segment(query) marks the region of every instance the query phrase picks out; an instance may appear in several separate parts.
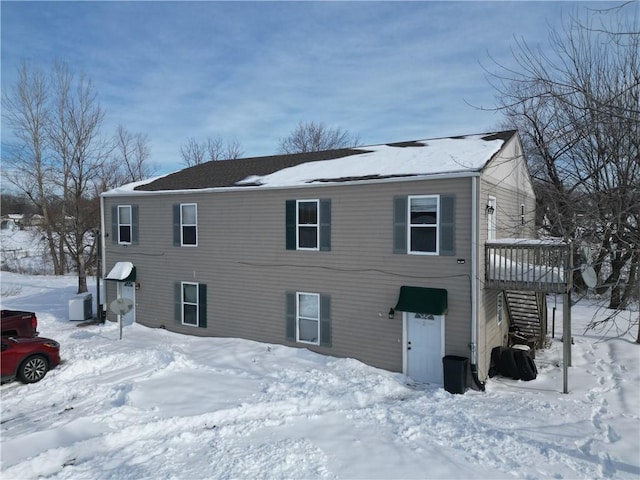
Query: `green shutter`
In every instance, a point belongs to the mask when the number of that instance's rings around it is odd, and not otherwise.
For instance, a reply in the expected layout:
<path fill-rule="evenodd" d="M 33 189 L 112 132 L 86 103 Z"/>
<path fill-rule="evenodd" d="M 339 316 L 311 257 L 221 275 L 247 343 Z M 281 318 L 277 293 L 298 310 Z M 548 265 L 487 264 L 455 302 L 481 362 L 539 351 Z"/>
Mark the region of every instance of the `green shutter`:
<path fill-rule="evenodd" d="M 173 246 L 181 246 L 181 235 L 180 228 L 181 230 L 180 219 L 180 204 L 175 204 L 172 206 L 173 210 Z"/>
<path fill-rule="evenodd" d="M 286 200 L 285 205 L 285 218 L 286 228 L 285 232 L 286 240 L 286 250 L 296 250 L 296 200 Z"/>
<path fill-rule="evenodd" d="M 138 233 L 138 205 L 132 205 L 131 208 L 131 243 L 135 245 L 139 244 Z"/>
<path fill-rule="evenodd" d="M 286 340 L 292 342 L 296 342 L 296 294 L 293 292 L 286 292 Z"/>
<path fill-rule="evenodd" d="M 331 199 L 320 199 L 319 203 L 320 205 L 320 251 L 331 251 Z"/>
<path fill-rule="evenodd" d="M 330 303 L 330 296 L 322 295 L 320 297 L 320 345 L 326 347 L 332 347 L 331 315 Z"/>
<path fill-rule="evenodd" d="M 117 205 L 113 205 L 111 211 L 111 218 L 112 234 L 111 232 L 112 239 L 112 243 L 118 243 L 119 236 L 118 221 L 118 209 Z"/>
<path fill-rule="evenodd" d="M 207 284 L 199 284 L 198 286 L 199 290 L 198 304 L 199 328 L 207 328 Z"/>
<path fill-rule="evenodd" d="M 180 282 L 177 282 L 174 287 L 175 305 L 174 316 L 175 314 L 175 322 L 178 324 L 182 324 L 182 286 Z"/>
<path fill-rule="evenodd" d="M 393 241 L 394 243 L 393 252 L 397 254 L 407 254 L 407 204 L 408 200 L 406 196 L 396 196 L 394 199 L 394 220 Z"/>
<path fill-rule="evenodd" d="M 442 195 L 440 198 L 440 210 L 439 239 L 440 243 L 439 248 L 439 254 L 445 256 L 451 256 L 455 255 L 455 196 L 451 195 Z"/>

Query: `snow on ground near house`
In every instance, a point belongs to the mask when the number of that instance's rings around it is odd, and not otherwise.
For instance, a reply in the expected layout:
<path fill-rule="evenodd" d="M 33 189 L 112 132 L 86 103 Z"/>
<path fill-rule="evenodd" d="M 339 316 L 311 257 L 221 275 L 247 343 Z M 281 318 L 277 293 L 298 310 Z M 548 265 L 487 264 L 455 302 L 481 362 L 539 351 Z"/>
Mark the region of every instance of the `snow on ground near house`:
<path fill-rule="evenodd" d="M 38 235 L 34 229 L 21 230 L 17 227 L 3 230 L 0 236 L 0 246 L 2 265 L 3 269 L 25 273 L 43 273 L 43 266 L 50 262 L 45 261 L 45 249 L 46 245 L 42 236 Z"/>
<path fill-rule="evenodd" d="M 403 375 L 372 368 L 354 360 L 321 356 L 305 350 L 235 339 L 191 337 L 136 325 L 126 326 L 120 341 L 116 324 L 80 328 L 68 319 L 68 299 L 76 295 L 75 277 L 24 276 L 1 272 L 2 307 L 37 311 L 42 336 L 60 340 L 64 363 L 35 385 L 24 385 L 14 382 L 1 386 L 1 475 L 3 480 L 44 478 L 67 479 L 364 478 L 457 478 L 461 479 L 636 478 L 640 477 L 640 348 L 629 334 L 614 339 L 614 328 L 605 333 L 610 339 L 583 328 L 597 311 L 585 301 L 572 308 L 575 342 L 569 380 L 570 394 L 562 394 L 561 344 L 555 340 L 549 350 L 537 353 L 538 379 L 527 383 L 498 377 L 489 380 L 485 393 L 471 391 L 455 396 L 435 386 L 408 386 Z M 625 313 L 626 322 L 637 322 L 638 312 Z"/>

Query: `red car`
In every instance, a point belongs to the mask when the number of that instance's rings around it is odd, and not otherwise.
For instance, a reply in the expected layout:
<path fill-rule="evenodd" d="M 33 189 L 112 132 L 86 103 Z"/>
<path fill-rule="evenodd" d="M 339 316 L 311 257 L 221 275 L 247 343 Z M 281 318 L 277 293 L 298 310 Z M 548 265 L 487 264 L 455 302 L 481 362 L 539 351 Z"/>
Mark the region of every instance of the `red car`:
<path fill-rule="evenodd" d="M 49 370 L 57 366 L 61 362 L 59 353 L 60 347 L 59 343 L 51 339 L 38 337 L 2 337 L 0 357 L 1 383 L 17 378 L 24 383 L 33 383 L 41 380 Z"/>

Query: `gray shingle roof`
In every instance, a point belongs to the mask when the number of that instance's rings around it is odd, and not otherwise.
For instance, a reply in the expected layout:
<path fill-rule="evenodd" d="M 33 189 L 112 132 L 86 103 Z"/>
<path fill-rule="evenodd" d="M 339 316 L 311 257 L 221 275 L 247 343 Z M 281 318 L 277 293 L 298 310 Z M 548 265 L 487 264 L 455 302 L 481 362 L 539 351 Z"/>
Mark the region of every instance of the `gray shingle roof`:
<path fill-rule="evenodd" d="M 252 176 L 262 177 L 284 169 L 306 163 L 338 159 L 371 152 L 365 147 L 351 148 L 301 153 L 208 162 L 181 170 L 142 185 L 136 186 L 134 190 L 141 191 L 183 190 L 225 187 L 253 186 L 251 182 L 240 182 Z M 415 148 L 428 146 L 428 140 L 389 143 L 387 146 L 401 148 Z M 506 141 L 514 135 L 516 131 L 504 131 L 485 135 L 482 139 L 487 141 L 500 140 Z M 342 181 L 383 178 L 377 175 L 367 175 L 362 177 L 345 177 Z M 462 139 L 463 137 L 451 137 Z"/>

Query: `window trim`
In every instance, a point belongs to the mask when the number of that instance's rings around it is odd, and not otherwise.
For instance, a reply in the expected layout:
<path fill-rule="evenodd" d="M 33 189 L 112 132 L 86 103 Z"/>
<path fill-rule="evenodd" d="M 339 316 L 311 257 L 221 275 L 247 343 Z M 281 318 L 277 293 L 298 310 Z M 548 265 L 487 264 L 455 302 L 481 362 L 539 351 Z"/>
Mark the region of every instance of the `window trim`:
<path fill-rule="evenodd" d="M 181 324 L 186 326 L 195 327 L 199 327 L 200 323 L 200 284 L 196 282 L 188 282 L 182 281 L 181 284 Z M 196 308 L 196 320 L 195 324 L 185 322 L 184 309 L 185 305 L 194 305 Z M 196 287 L 196 297 L 197 295 L 196 303 L 189 302 L 185 302 L 184 289 L 185 285 L 192 285 Z"/>
<path fill-rule="evenodd" d="M 322 315 L 321 314 L 321 296 L 319 293 L 307 292 L 296 292 L 295 316 L 296 336 L 296 342 L 306 344 L 315 345 L 320 346 L 320 338 L 321 330 L 320 328 Z M 315 297 L 317 306 L 318 315 L 316 319 L 309 317 L 303 317 L 300 313 L 300 298 L 302 295 L 306 295 Z M 300 339 L 300 321 L 301 319 L 309 321 L 317 321 L 317 338 L 316 342 Z"/>
<path fill-rule="evenodd" d="M 301 200 L 296 200 L 296 216 L 295 220 L 296 228 L 296 249 L 303 251 L 320 251 L 320 199 L 303 199 Z M 316 224 L 300 224 L 300 203 L 315 203 L 316 207 Z M 311 228 L 312 227 L 316 229 L 316 247 L 300 247 L 300 236 L 299 232 L 301 227 Z"/>
<path fill-rule="evenodd" d="M 179 207 L 180 211 L 180 245 L 183 247 L 198 247 L 198 214 L 197 203 L 181 203 Z M 183 207 L 187 207 L 192 205 L 195 209 L 195 223 L 189 224 L 183 222 Z M 184 227 L 195 227 L 195 243 L 191 244 L 191 243 L 188 244 L 184 243 Z"/>
<path fill-rule="evenodd" d="M 117 219 L 118 245 L 132 245 L 133 235 L 133 210 L 131 205 L 117 205 Z M 129 222 L 128 224 L 121 222 L 121 217 L 120 213 L 121 209 L 129 209 Z M 129 241 L 127 242 L 121 240 L 121 227 L 129 227 Z"/>
<path fill-rule="evenodd" d="M 406 210 L 407 226 L 407 254 L 414 255 L 427 255 L 436 256 L 440 255 L 440 242 L 441 214 L 440 210 L 441 200 L 439 194 L 432 194 L 428 195 L 411 195 L 407 196 L 407 206 Z M 411 224 L 411 205 L 413 199 L 420 199 L 423 198 L 436 198 L 436 224 Z M 412 250 L 411 239 L 412 228 L 428 228 L 435 229 L 435 250 L 431 252 Z"/>

